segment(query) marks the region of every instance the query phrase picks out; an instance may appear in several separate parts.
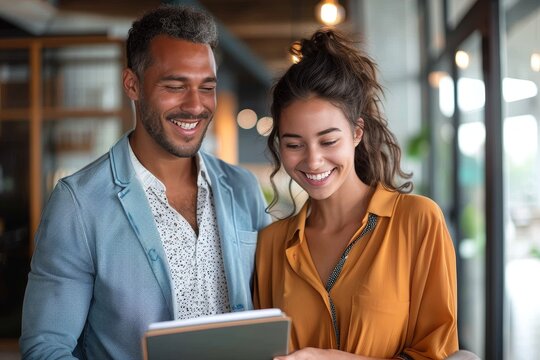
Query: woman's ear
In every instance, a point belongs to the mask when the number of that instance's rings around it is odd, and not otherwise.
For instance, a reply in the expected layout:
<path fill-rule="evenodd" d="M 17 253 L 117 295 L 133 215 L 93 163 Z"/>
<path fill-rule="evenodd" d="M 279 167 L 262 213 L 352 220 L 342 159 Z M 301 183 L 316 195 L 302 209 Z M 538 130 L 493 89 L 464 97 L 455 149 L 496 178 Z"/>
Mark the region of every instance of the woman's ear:
<path fill-rule="evenodd" d="M 359 118 L 356 123 L 353 134 L 353 140 L 355 147 L 361 142 L 363 136 L 364 120 L 361 118 Z"/>
<path fill-rule="evenodd" d="M 139 100 L 139 96 L 140 90 L 139 81 L 137 75 L 131 69 L 127 68 L 123 72 L 123 87 L 126 94 L 131 100 L 135 101 Z"/>

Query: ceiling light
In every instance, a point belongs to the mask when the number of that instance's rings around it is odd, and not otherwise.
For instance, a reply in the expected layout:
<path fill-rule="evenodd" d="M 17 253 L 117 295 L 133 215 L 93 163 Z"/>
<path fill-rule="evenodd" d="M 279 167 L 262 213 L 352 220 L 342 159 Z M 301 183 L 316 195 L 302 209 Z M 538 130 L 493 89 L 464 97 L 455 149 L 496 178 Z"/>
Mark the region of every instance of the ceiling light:
<path fill-rule="evenodd" d="M 513 102 L 535 97 L 538 93 L 538 88 L 535 82 L 529 80 L 510 78 L 504 78 L 502 83 L 503 97 L 506 102 Z"/>
<path fill-rule="evenodd" d="M 540 72 L 540 53 L 533 53 L 531 56 L 530 61 L 530 65 L 532 70 L 536 72 Z"/>
<path fill-rule="evenodd" d="M 462 154 L 473 157 L 481 153 L 482 150 L 485 143 L 486 132 L 484 123 L 477 121 L 474 122 L 464 123 L 458 126 L 458 146 Z"/>
<path fill-rule="evenodd" d="M 315 9 L 317 19 L 322 23 L 329 26 L 337 25 L 343 21 L 345 17 L 345 9 L 341 6 L 337 0 L 321 0 L 317 5 Z"/>
<path fill-rule="evenodd" d="M 272 130 L 273 124 L 273 118 L 271 117 L 262 117 L 262 118 L 258 120 L 256 127 L 257 130 L 260 135 L 267 136 L 269 135 L 271 130 Z"/>
<path fill-rule="evenodd" d="M 257 115 L 254 110 L 249 109 L 245 109 L 241 111 L 240 111 L 237 116 L 237 122 L 240 127 L 244 129 L 250 129 L 254 127 L 256 125 L 257 121 Z"/>
<path fill-rule="evenodd" d="M 504 133 L 504 150 L 513 164 L 518 165 L 525 165 L 530 161 L 534 161 L 537 153 L 538 145 L 538 123 L 536 118 L 531 114 L 509 117 L 504 120 L 503 135 Z"/>
<path fill-rule="evenodd" d="M 432 71 L 428 76 L 428 81 L 430 85 L 434 88 L 439 88 L 441 80 L 444 78 L 449 76 L 447 72 L 441 71 Z"/>
<path fill-rule="evenodd" d="M 294 64 L 296 64 L 300 62 L 301 58 L 301 46 L 300 42 L 296 41 L 291 45 L 289 53 L 290 57 L 290 61 Z"/>
<path fill-rule="evenodd" d="M 455 57 L 455 61 L 457 66 L 462 69 L 466 69 L 469 65 L 470 60 L 467 52 L 460 50 L 456 52 Z"/>

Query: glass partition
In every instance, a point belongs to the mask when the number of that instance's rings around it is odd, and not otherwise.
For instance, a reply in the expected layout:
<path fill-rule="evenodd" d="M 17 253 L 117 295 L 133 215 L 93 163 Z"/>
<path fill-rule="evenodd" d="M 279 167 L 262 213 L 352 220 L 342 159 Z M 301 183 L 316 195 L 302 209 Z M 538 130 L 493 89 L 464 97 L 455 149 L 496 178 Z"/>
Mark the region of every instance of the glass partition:
<path fill-rule="evenodd" d="M 527 2 L 505 1 L 507 19 L 505 37 L 506 47 L 504 52 L 506 65 L 503 83 L 504 109 L 504 122 L 505 196 L 505 229 L 506 241 L 505 245 L 506 311 L 505 318 L 507 339 L 505 339 L 506 359 L 528 359 L 534 354 L 540 353 L 540 284 L 537 279 L 540 272 L 540 176 L 540 151 L 538 143 L 540 135 L 540 97 L 538 93 L 540 82 L 540 3 L 536 3 L 535 7 L 527 7 Z M 524 16 L 517 17 L 516 13 Z"/>
<path fill-rule="evenodd" d="M 485 188 L 485 107 L 486 95 L 482 64 L 482 54 L 481 37 L 479 33 L 475 32 L 462 43 L 455 55 L 455 60 L 458 70 L 457 93 L 457 118 L 459 122 L 457 130 L 458 178 L 459 194 L 458 203 L 459 243 L 457 251 L 461 268 L 461 282 L 460 286 L 462 303 L 461 334 L 460 333 L 461 344 L 483 358 L 485 333 L 485 253 L 486 249 Z"/>
<path fill-rule="evenodd" d="M 452 182 L 454 169 L 453 156 L 453 142 L 455 134 L 455 129 L 453 124 L 454 102 L 454 84 L 451 74 L 451 64 L 445 61 L 437 69 L 429 74 L 429 82 L 431 89 L 430 104 L 431 122 L 433 137 L 431 142 L 432 154 L 435 160 L 433 163 L 435 168 L 433 172 L 434 179 L 431 179 L 434 199 L 447 215 L 452 212 L 454 195 Z"/>

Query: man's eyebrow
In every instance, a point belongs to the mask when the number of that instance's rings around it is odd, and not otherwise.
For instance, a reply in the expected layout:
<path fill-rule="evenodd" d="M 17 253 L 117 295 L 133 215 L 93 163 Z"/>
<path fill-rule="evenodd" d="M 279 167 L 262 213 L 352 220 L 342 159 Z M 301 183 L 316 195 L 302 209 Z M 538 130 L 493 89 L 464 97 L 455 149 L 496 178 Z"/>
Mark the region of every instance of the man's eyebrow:
<path fill-rule="evenodd" d="M 341 129 L 337 128 L 328 128 L 317 133 L 317 136 L 322 136 L 332 132 L 341 132 Z M 297 134 L 289 133 L 285 133 L 281 135 L 281 138 L 287 137 L 292 138 L 301 138 L 301 136 Z"/>
<path fill-rule="evenodd" d="M 161 81 L 172 81 L 185 82 L 189 82 L 190 80 L 191 79 L 185 76 L 173 75 L 167 75 L 162 78 Z M 217 78 L 215 77 L 207 77 L 202 80 L 202 83 L 217 82 Z"/>

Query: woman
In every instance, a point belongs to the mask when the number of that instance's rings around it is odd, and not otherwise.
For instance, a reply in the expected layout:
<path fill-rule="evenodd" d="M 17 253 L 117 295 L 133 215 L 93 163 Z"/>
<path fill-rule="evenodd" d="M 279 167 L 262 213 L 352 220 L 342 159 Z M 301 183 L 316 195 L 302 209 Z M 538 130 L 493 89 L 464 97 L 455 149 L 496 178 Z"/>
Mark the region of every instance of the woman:
<path fill-rule="evenodd" d="M 302 60 L 290 68 L 274 87 L 272 110 L 274 126 L 267 143 L 275 165 L 271 180 L 281 167 L 308 193 L 309 198 L 298 214 L 276 222 L 260 232 L 256 258 L 255 305 L 260 308 L 279 307 L 292 318 L 291 345 L 292 354 L 278 359 L 441 359 L 458 350 L 456 322 L 456 278 L 454 249 L 441 210 L 428 198 L 411 194 L 411 181 L 398 182 L 397 178 L 407 179 L 411 176 L 401 171 L 399 147 L 379 109 L 381 87 L 376 78 L 376 65 L 343 36 L 331 30 L 320 30 L 309 39 L 304 39 L 290 50 Z"/>

